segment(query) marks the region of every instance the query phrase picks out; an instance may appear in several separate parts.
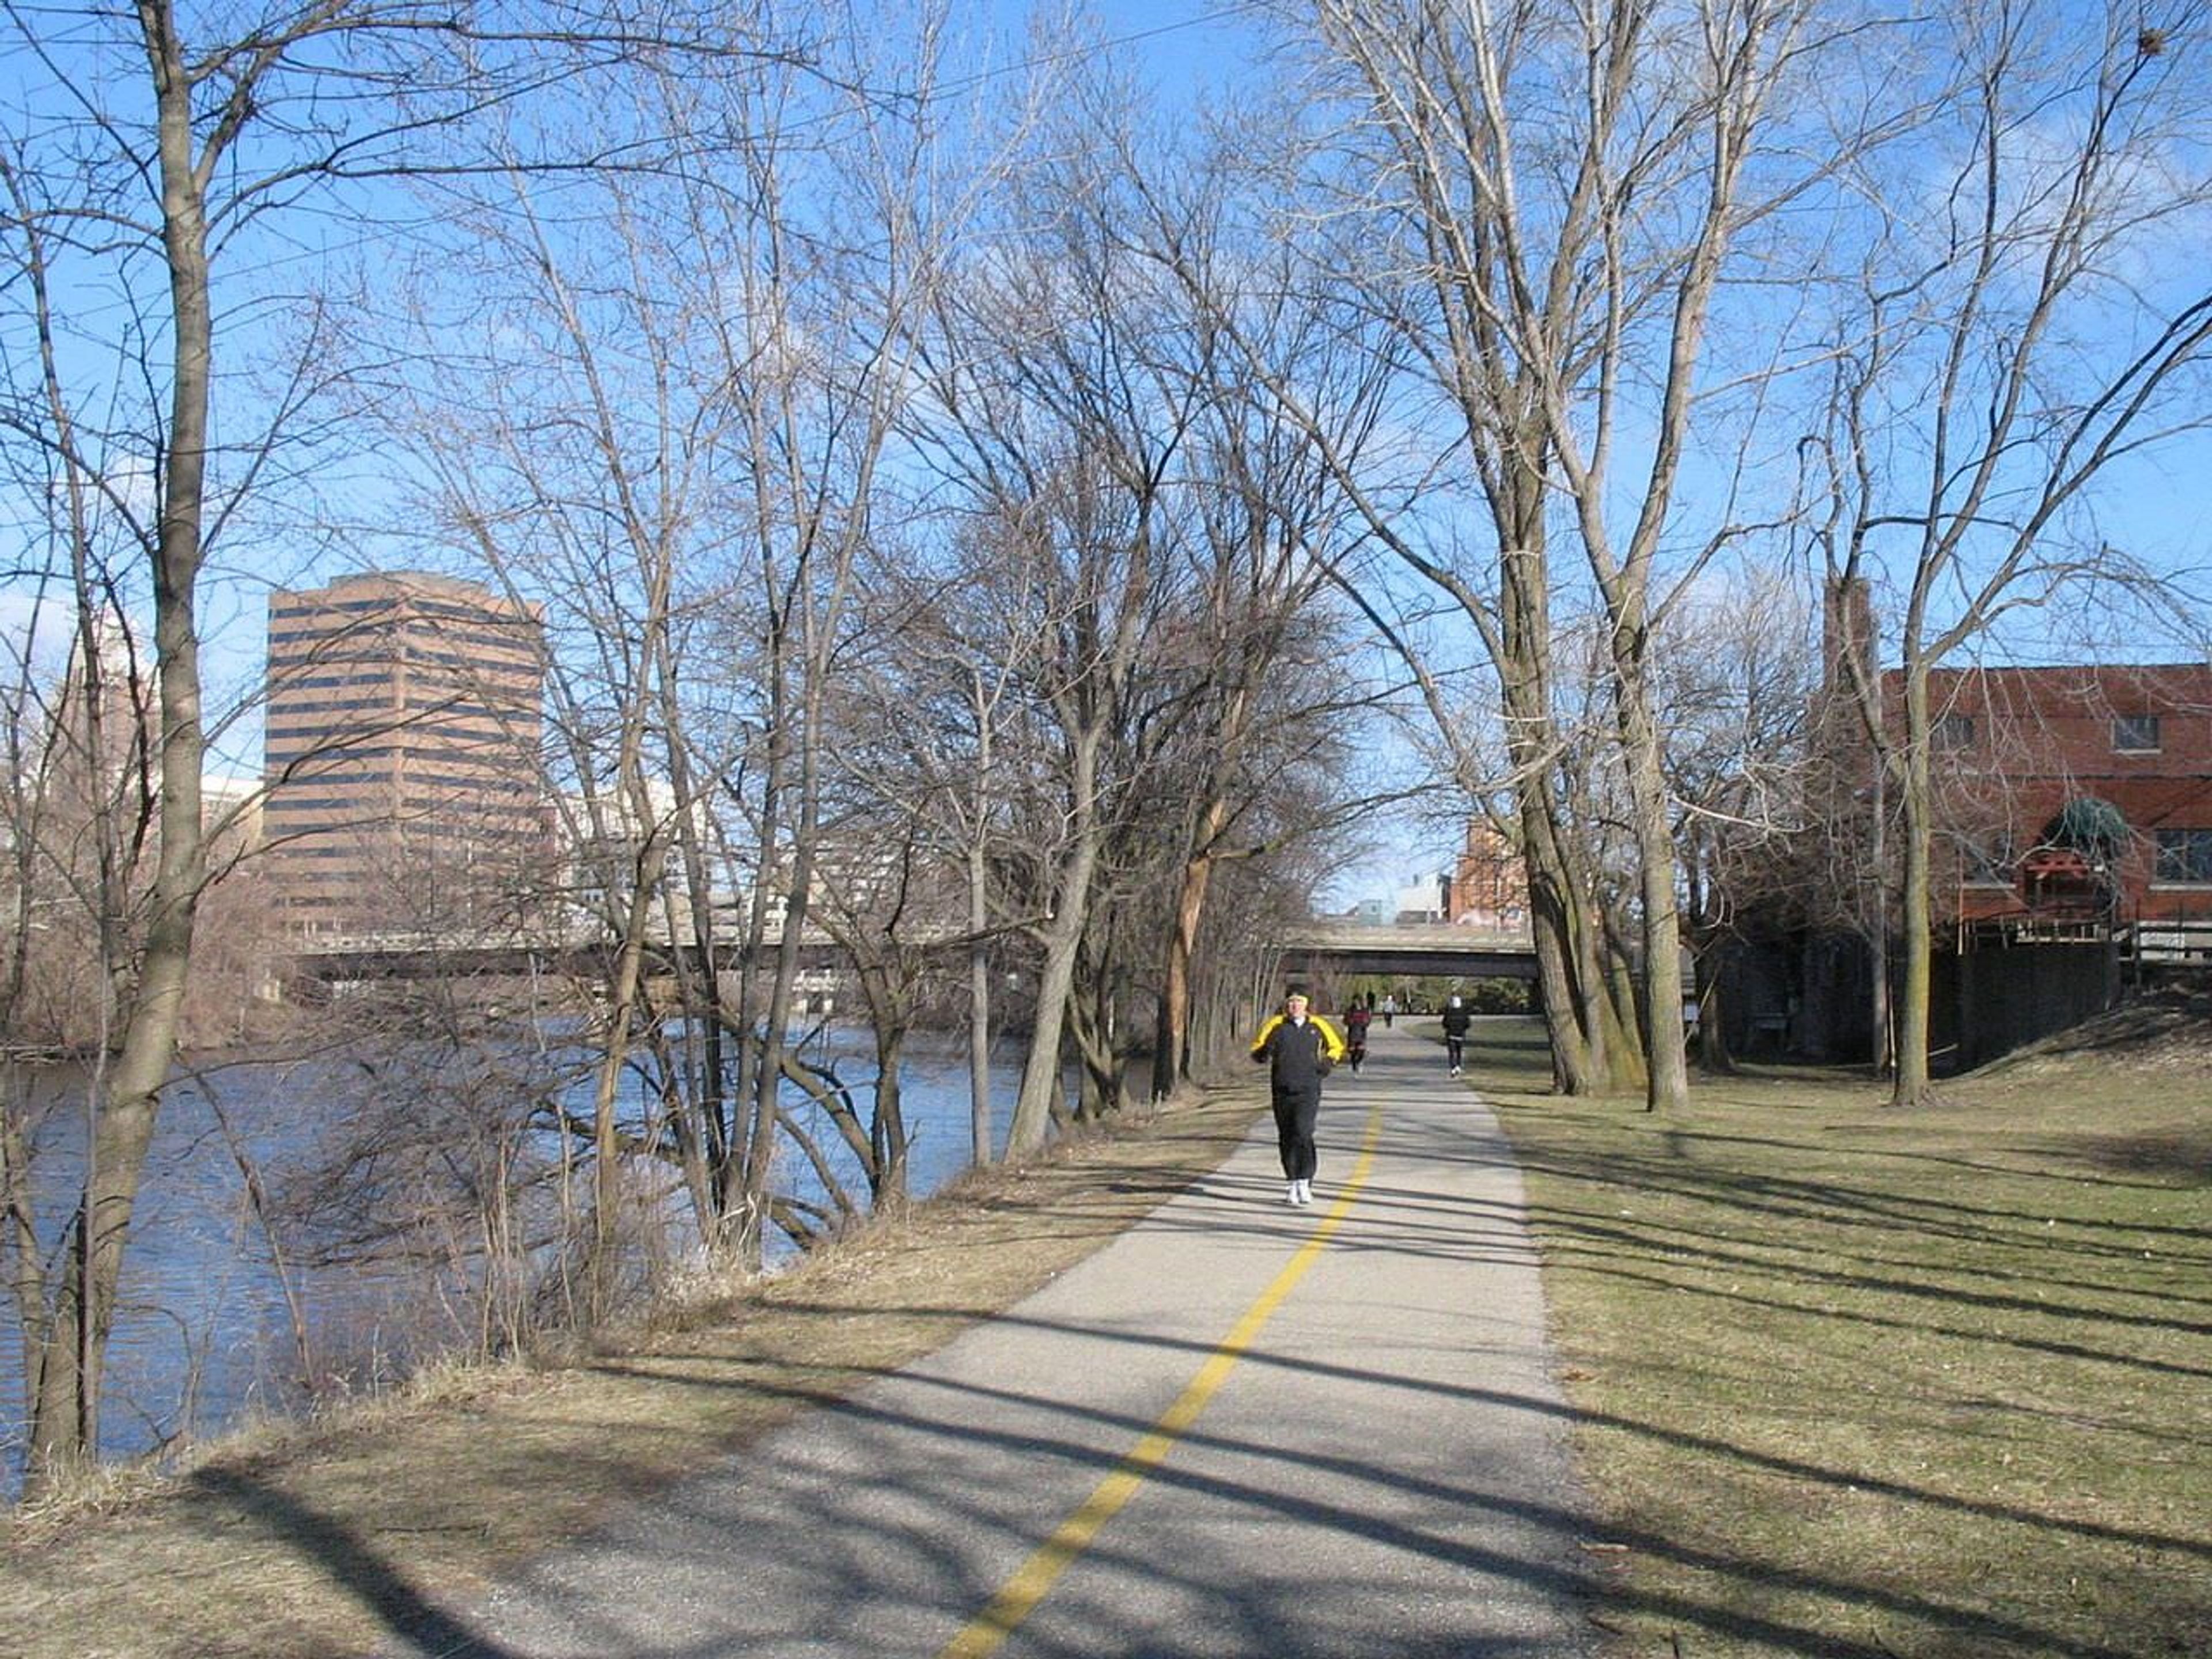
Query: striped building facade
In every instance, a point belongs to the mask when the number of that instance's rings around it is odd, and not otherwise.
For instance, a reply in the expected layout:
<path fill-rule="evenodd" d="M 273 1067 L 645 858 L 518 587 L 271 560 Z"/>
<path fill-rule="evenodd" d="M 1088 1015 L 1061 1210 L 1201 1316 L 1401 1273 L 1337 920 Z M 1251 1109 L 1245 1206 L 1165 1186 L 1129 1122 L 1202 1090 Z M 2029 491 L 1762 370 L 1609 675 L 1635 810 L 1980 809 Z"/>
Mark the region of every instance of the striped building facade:
<path fill-rule="evenodd" d="M 481 928 L 522 921 L 548 864 L 550 818 L 540 757 L 544 677 L 541 614 L 472 583 L 422 573 L 381 573 L 343 580 L 320 589 L 272 594 L 268 623 L 269 695 L 264 747 L 269 793 L 264 817 L 272 884 L 284 925 L 295 931 L 344 933 Z"/>

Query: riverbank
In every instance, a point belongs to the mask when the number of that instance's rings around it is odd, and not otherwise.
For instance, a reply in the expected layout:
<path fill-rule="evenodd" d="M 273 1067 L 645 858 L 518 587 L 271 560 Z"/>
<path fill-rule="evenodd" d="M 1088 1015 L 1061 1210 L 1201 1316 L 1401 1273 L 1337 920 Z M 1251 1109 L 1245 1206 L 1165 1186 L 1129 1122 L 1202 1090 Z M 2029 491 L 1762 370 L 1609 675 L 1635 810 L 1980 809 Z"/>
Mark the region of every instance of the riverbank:
<path fill-rule="evenodd" d="M 1159 1115 L 1075 1134 L 1023 1168 L 971 1171 L 902 1215 L 887 1216 L 788 1273 L 720 1295 L 704 1289 L 643 1328 L 562 1367 L 455 1370 L 390 1400 L 334 1413 L 322 1424 L 247 1432 L 207 1449 L 190 1468 L 156 1481 L 118 1475 L 72 1505 L 14 1517 L 0 1550 L 0 1624 L 17 1659 L 303 1659 L 368 1650 L 392 1628 L 431 1618 L 422 1593 L 464 1591 L 787 1419 L 934 1347 L 1015 1301 L 1101 1245 L 1233 1149 L 1263 1105 L 1255 1084 Z"/>
<path fill-rule="evenodd" d="M 583 1121 L 595 1110 L 596 1062 L 588 1048 L 466 1047 L 392 1037 L 330 1048 L 202 1053 L 180 1060 L 142 1172 L 105 1374 L 101 1444 L 111 1462 L 219 1436 L 244 1423 L 307 1412 L 329 1400 L 380 1395 L 443 1353 L 479 1354 L 490 1330 L 508 1347 L 537 1346 L 558 1308 L 531 1300 L 516 1259 L 532 1237 L 543 1255 L 555 1236 L 562 1137 L 529 1124 L 530 1102 L 558 1100 Z M 82 1188 L 93 1073 L 67 1066 L 4 1079 L 11 1111 L 33 1128 L 29 1203 L 44 1250 L 57 1250 Z M 968 1045 L 917 1034 L 900 1063 L 908 1193 L 924 1199 L 968 1169 L 973 1131 Z M 789 1091 L 787 1109 L 824 1158 L 788 1158 L 782 1174 L 787 1195 L 823 1214 L 865 1199 L 865 1176 L 817 1106 Z M 695 1254 L 689 1206 L 680 1199 L 632 1220 L 636 1281 L 660 1283 Z M 18 1494 L 27 1429 L 23 1388 L 0 1388 L 0 1511 Z M 868 1034 L 834 1027 L 810 1036 L 809 1059 L 835 1062 L 866 1101 L 875 1072 Z M 993 1114 L 1001 1135 L 1012 1114 L 1020 1067 L 1003 1054 L 992 1066 Z M 640 1127 L 659 1109 L 656 1081 L 641 1075 L 618 1110 Z M 17 1321 L 0 1321 L 0 1375 L 19 1383 L 24 1371 Z M 495 1304 L 482 1295 L 488 1245 L 503 1263 L 509 1299 Z M 496 1191 L 505 1232 L 486 1237 L 485 1194 Z M 764 1243 L 778 1268 L 797 1252 L 779 1229 Z M 846 1190 L 834 1198 L 817 1176 L 826 1170 Z"/>

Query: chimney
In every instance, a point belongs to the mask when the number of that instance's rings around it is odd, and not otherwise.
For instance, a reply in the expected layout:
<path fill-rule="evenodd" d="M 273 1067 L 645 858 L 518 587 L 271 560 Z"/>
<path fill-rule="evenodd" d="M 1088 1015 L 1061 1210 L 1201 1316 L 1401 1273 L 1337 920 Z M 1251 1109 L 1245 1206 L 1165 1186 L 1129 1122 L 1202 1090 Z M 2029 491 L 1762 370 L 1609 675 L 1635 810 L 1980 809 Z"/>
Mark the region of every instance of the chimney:
<path fill-rule="evenodd" d="M 1824 586 L 1823 687 L 1840 693 L 1849 688 L 1844 668 L 1848 653 L 1854 655 L 1870 680 L 1878 670 L 1869 586 L 1863 578 L 1832 578 Z"/>

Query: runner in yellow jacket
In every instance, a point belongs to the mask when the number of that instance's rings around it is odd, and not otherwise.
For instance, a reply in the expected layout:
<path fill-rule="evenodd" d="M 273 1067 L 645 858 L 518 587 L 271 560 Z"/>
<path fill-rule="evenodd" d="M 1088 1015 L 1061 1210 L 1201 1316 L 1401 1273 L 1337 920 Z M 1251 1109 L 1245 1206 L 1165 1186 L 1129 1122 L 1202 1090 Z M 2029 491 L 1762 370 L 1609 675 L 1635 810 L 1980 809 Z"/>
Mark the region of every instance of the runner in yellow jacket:
<path fill-rule="evenodd" d="M 1315 1136 L 1323 1078 L 1345 1056 L 1345 1040 L 1327 1020 L 1310 1012 L 1306 995 L 1294 992 L 1286 997 L 1283 1012 L 1271 1018 L 1261 1029 L 1250 1048 L 1253 1060 L 1271 1065 L 1271 1102 L 1276 1123 L 1282 1167 L 1288 1183 L 1287 1202 L 1302 1206 L 1311 1203 L 1313 1181 L 1318 1167 Z"/>

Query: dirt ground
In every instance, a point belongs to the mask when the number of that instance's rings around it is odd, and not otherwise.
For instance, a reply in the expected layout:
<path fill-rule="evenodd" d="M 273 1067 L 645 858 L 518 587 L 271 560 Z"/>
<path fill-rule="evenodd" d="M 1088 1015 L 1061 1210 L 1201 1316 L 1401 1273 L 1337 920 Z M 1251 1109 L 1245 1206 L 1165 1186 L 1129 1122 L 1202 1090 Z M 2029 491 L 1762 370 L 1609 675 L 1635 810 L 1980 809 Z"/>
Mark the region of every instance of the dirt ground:
<path fill-rule="evenodd" d="M 885 1218 L 794 1270 L 731 1296 L 684 1306 L 569 1364 L 459 1371 L 392 1401 L 354 1408 L 318 1425 L 268 1426 L 206 1451 L 191 1467 L 159 1478 L 125 1475 L 65 1506 L 14 1517 L 0 1540 L 0 1646 L 16 1659 L 318 1659 L 370 1650 L 392 1630 L 436 1625 L 438 1598 L 465 1597 L 505 1566 L 587 1528 L 614 1506 L 637 1500 L 791 1416 L 931 1350 L 1072 1266 L 1229 1155 L 1262 1105 L 1252 1087 L 1079 1137 L 1028 1167 L 972 1173 L 927 1202 Z"/>

